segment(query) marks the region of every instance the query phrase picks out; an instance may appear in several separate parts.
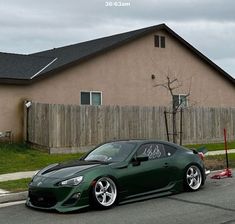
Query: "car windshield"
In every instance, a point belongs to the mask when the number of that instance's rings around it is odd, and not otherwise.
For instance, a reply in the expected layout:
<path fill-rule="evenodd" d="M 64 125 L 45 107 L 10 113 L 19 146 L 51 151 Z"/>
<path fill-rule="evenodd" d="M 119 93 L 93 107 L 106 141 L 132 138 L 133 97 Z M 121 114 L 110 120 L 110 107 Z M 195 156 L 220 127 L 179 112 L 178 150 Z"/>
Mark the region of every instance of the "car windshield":
<path fill-rule="evenodd" d="M 106 143 L 98 147 L 89 153 L 84 159 L 86 161 L 94 161 L 108 162 L 112 163 L 113 162 L 120 162 L 125 160 L 130 154 L 134 149 L 136 144 L 135 143 L 127 142 L 113 142 L 111 143 Z"/>

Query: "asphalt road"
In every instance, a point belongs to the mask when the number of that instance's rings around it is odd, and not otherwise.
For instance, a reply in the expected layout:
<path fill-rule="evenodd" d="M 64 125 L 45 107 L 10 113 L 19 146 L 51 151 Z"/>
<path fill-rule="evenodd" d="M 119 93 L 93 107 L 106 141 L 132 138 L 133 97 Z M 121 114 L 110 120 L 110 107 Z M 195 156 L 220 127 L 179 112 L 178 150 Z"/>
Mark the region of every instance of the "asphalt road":
<path fill-rule="evenodd" d="M 188 193 L 183 193 L 166 197 L 152 199 L 150 200 L 123 205 L 118 206 L 112 209 L 104 211 L 93 211 L 91 210 L 69 214 L 60 214 L 53 212 L 45 212 L 26 208 L 23 204 L 0 208 L 0 224 L 60 224 L 64 223 L 73 224 L 120 224 L 125 223 L 132 224 L 153 224 L 157 223 L 162 224 L 212 224 L 235 224 L 235 177 L 219 180 L 213 180 L 208 178 L 206 185 L 198 192 Z"/>

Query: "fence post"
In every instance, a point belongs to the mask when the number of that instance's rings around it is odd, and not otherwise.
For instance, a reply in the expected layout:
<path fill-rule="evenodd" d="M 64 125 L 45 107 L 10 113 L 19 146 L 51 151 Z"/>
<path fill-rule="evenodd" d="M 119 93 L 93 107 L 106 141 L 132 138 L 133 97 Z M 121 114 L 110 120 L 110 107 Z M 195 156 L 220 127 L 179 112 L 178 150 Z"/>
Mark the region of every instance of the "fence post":
<path fill-rule="evenodd" d="M 180 145 L 182 145 L 182 141 L 183 129 L 183 110 L 181 106 L 180 113 Z"/>
<path fill-rule="evenodd" d="M 29 113 L 29 109 L 32 103 L 28 100 L 24 100 L 23 103 L 23 140 L 24 142 L 28 142 L 29 138 L 28 122 L 30 121 L 28 121 Z"/>
<path fill-rule="evenodd" d="M 167 141 L 169 142 L 170 141 L 169 136 L 168 122 L 167 119 L 167 113 L 165 109 L 164 112 L 165 124 L 167 136 Z"/>

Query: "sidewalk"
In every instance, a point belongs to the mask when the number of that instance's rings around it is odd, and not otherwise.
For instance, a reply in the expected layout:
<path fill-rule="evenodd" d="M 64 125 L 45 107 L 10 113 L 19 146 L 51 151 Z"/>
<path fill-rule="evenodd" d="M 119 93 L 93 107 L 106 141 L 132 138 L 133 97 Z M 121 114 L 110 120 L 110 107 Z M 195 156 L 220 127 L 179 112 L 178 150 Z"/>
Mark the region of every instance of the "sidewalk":
<path fill-rule="evenodd" d="M 13 193 L 0 189 L 0 205 L 4 203 L 12 202 L 17 201 L 25 200 L 27 196 L 28 193 L 27 192 L 23 192 Z M 37 171 L 27 171 L 25 172 L 19 172 L 6 174 L 0 175 L 0 182 L 12 180 L 16 180 L 26 178 L 32 178 L 33 176 Z"/>
<path fill-rule="evenodd" d="M 4 190 L 0 189 L 0 204 L 3 203 L 14 201 L 25 200 L 27 195 L 27 192 L 11 193 Z M 12 180 L 16 180 L 26 178 L 30 178 L 38 171 L 28 171 L 24 172 L 20 172 L 5 174 L 0 175 L 0 182 Z M 211 151 L 206 153 L 206 156 L 213 155 L 218 155 L 225 154 L 225 152 L 224 150 L 220 150 L 218 151 Z M 230 149 L 229 148 L 228 153 L 235 153 L 235 149 Z"/>
<path fill-rule="evenodd" d="M 206 156 L 213 155 L 220 155 L 225 154 L 225 150 L 220 150 L 216 151 L 208 151 L 206 154 Z M 235 153 L 235 149 L 228 149 L 228 153 Z"/>
<path fill-rule="evenodd" d="M 16 180 L 26 178 L 30 178 L 38 171 L 28 171 L 24 172 L 19 172 L 6 174 L 0 175 L 0 182 L 12 180 Z"/>

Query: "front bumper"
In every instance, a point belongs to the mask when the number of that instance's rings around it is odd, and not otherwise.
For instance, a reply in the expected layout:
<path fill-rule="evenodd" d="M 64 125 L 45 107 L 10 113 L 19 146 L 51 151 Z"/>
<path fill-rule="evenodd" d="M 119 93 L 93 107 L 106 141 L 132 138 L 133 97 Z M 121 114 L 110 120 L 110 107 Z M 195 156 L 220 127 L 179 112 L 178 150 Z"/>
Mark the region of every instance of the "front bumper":
<path fill-rule="evenodd" d="M 71 187 L 32 187 L 33 186 L 29 187 L 28 196 L 26 201 L 26 205 L 33 208 L 47 210 L 56 210 L 60 212 L 67 212 L 81 209 L 89 206 L 89 195 L 87 191 L 83 191 L 82 188 L 76 187 L 73 188 Z"/>

